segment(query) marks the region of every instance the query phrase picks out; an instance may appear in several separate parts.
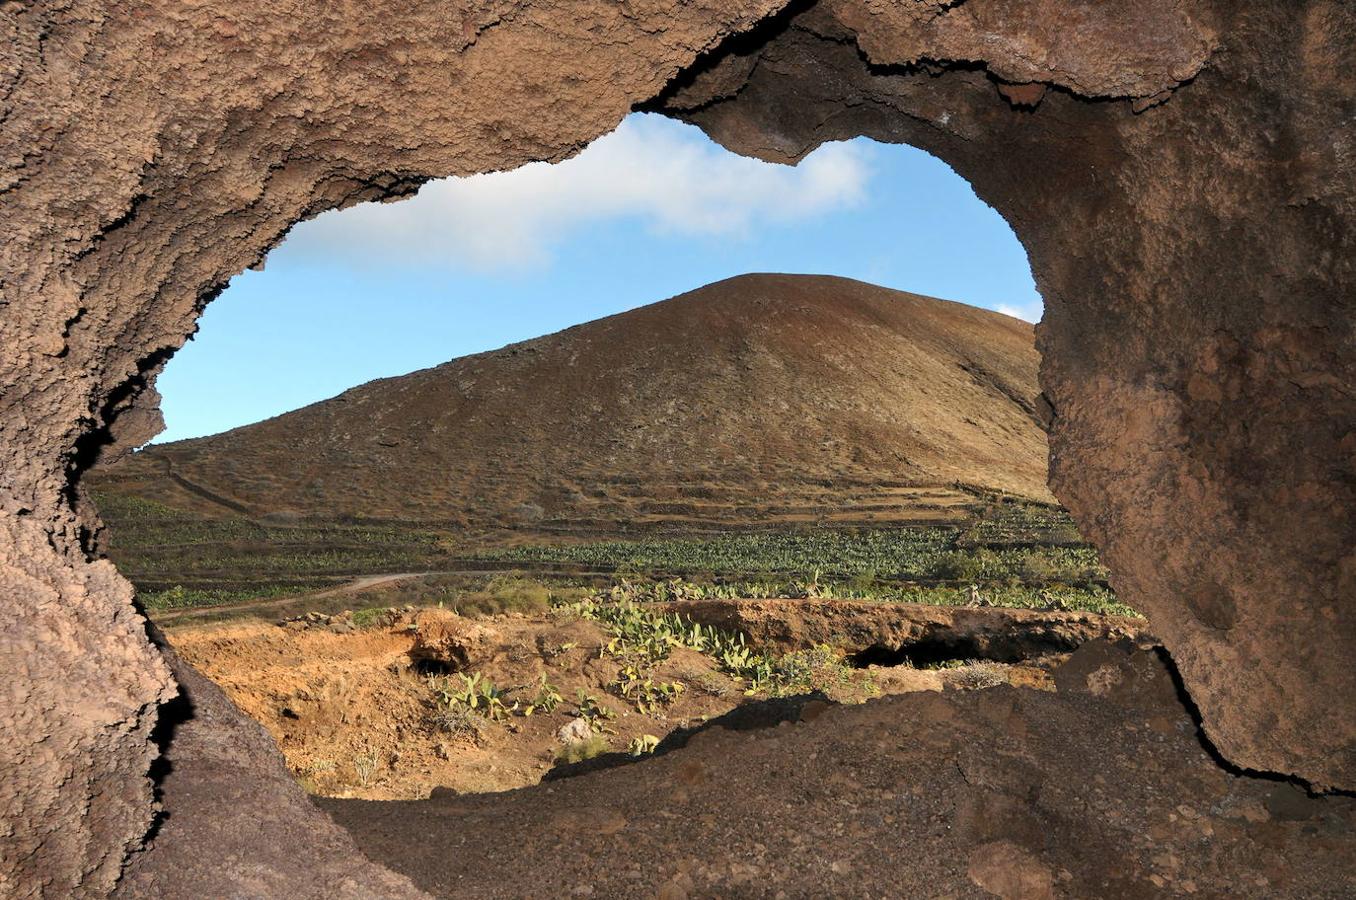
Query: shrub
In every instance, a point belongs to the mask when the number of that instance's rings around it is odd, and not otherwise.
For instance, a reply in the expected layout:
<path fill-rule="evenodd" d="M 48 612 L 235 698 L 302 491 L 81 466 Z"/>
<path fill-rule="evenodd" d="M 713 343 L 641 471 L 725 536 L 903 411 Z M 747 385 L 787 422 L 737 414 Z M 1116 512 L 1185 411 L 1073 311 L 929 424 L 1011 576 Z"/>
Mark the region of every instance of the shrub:
<path fill-rule="evenodd" d="M 953 550 L 944 552 L 938 555 L 934 568 L 935 576 L 942 579 L 973 582 L 983 580 L 995 568 L 998 561 L 994 552 L 985 549 L 974 551 L 961 551 Z"/>
<path fill-rule="evenodd" d="M 989 688 L 1008 683 L 1008 676 L 1007 667 L 999 663 L 988 661 L 982 661 L 969 664 L 956 670 L 950 681 L 958 689 L 973 690 Z"/>
<path fill-rule="evenodd" d="M 556 758 L 557 762 L 572 764 L 589 760 L 608 752 L 610 748 L 609 741 L 602 735 L 595 734 L 588 739 L 572 742 L 564 746 L 557 754 Z"/>
<path fill-rule="evenodd" d="M 775 661 L 772 668 L 772 684 L 770 688 L 774 694 L 790 694 L 807 693 L 815 690 L 826 691 L 849 681 L 853 670 L 845 661 L 843 652 L 826 644 L 821 644 L 811 648 L 787 653 Z"/>
<path fill-rule="evenodd" d="M 355 610 L 350 614 L 351 620 L 356 628 L 363 629 L 376 627 L 387 623 L 391 617 L 391 609 L 383 607 L 370 607 L 368 608 Z"/>
<path fill-rule="evenodd" d="M 880 584 L 878 573 L 873 569 L 856 574 L 849 580 L 848 587 L 853 591 L 869 596 L 879 590 Z"/>
<path fill-rule="evenodd" d="M 354 755 L 352 762 L 354 772 L 362 786 L 368 786 L 378 767 L 379 759 L 375 753 L 363 753 Z"/>
<path fill-rule="evenodd" d="M 1023 557 L 1020 564 L 1020 571 L 1023 579 L 1030 581 L 1045 582 L 1056 578 L 1060 574 L 1058 565 L 1047 556 L 1037 553 L 1030 553 Z"/>
<path fill-rule="evenodd" d="M 438 709 L 431 718 L 435 728 L 450 735 L 454 738 L 478 742 L 482 736 L 482 725 L 483 719 L 468 708 L 460 705 L 451 705 Z"/>
<path fill-rule="evenodd" d="M 456 601 L 455 605 L 460 614 L 469 616 L 498 614 L 507 612 L 544 613 L 550 608 L 551 592 L 547 586 L 529 579 L 501 576 L 491 580 L 483 590 L 464 593 Z"/>

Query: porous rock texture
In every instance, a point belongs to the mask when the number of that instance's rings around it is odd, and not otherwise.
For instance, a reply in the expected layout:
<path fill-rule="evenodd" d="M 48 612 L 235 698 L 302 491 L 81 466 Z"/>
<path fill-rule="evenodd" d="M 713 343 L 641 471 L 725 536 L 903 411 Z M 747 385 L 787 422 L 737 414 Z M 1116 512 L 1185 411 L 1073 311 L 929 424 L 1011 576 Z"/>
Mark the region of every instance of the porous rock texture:
<path fill-rule="evenodd" d="M 102 455 L 146 441 L 159 427 L 153 378 L 227 279 L 261 259 L 295 221 L 339 205 L 403 195 L 427 178 L 566 158 L 640 104 L 689 119 L 738 152 L 790 161 L 822 141 L 861 134 L 919 145 L 951 163 L 1013 226 L 1027 248 L 1048 312 L 1039 332 L 1056 493 L 1104 552 L 1118 590 L 1168 643 L 1217 748 L 1237 765 L 1295 774 L 1319 786 L 1356 787 L 1356 634 L 1351 597 L 1356 588 L 1356 395 L 1353 144 L 1356 140 L 1356 9 L 1338 0 L 1153 0 L 1125 5 L 1086 0 L 830 0 L 783 9 L 777 0 L 401 2 L 10 0 L 0 13 L 0 605 L 0 895 L 106 894 L 152 824 L 151 729 L 176 686 L 115 570 L 96 558 L 97 517 L 83 500 L 78 476 Z M 296 897 L 324 893 L 301 864 L 272 886 Z M 217 863 L 248 894 L 247 865 L 235 854 Z M 208 718 L 183 724 L 209 733 L 227 721 Z M 169 781 L 163 799 L 173 821 L 177 787 Z"/>
<path fill-rule="evenodd" d="M 1146 615 L 1174 655 L 1214 744 L 1239 766 L 1293 774 L 1321 787 L 1356 787 L 1356 523 L 1356 292 L 1352 225 L 1356 210 L 1356 6 L 1338 3 L 1150 3 L 966 2 L 929 12 L 928 4 L 831 1 L 804 10 L 766 43 L 735 49 L 676 86 L 658 104 L 695 122 L 731 148 L 773 159 L 793 159 L 823 141 L 864 134 L 923 147 L 953 165 L 1011 223 L 1027 249 L 1046 306 L 1037 341 L 1043 353 L 1041 380 L 1051 424 L 1051 487 L 1102 552 L 1119 595 Z"/>

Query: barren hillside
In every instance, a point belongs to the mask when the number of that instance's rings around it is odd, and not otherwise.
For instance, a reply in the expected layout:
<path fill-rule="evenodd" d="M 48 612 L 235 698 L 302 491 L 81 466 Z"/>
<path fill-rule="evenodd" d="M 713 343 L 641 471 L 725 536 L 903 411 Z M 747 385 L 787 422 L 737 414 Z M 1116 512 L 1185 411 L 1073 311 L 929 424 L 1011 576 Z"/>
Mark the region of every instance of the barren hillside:
<path fill-rule="evenodd" d="M 151 447 L 92 477 L 98 490 L 145 497 L 204 514 L 334 519 L 346 516 L 459 523 L 485 527 L 566 524 L 598 529 L 659 523 L 678 526 L 917 521 L 966 501 L 956 485 L 984 487 L 1046 501 L 1046 439 L 1034 415 L 1037 361 L 1031 325 L 991 312 L 831 276 L 749 275 L 722 281 L 660 303 L 410 374 L 366 383 L 329 400 L 220 435 Z"/>

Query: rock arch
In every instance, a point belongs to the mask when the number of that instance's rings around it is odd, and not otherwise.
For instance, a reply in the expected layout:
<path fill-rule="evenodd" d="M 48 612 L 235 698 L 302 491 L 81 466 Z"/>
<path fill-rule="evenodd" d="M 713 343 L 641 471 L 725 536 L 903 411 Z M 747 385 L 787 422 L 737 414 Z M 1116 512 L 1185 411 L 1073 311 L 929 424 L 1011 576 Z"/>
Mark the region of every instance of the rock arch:
<path fill-rule="evenodd" d="M 337 206 L 404 195 L 429 178 L 566 158 L 639 105 L 687 118 L 736 151 L 786 161 L 827 140 L 859 134 L 920 145 L 951 163 L 1011 222 L 1028 249 L 1048 313 L 1040 332 L 1052 439 L 1052 485 L 1107 556 L 1119 592 L 1147 613 L 1177 660 L 1212 741 L 1237 766 L 1296 775 L 1318 786 L 1356 788 L 1356 635 L 1351 598 L 1356 591 L 1356 286 L 1352 224 L 1356 219 L 1356 10 L 1338 0 L 1153 0 L 1129 5 L 1083 0 L 863 0 L 603 3 L 593 0 L 206 3 L 52 0 L 0 4 L 0 234 L 0 670 L 1 769 L 0 893 L 102 894 L 153 830 L 153 729 L 177 686 L 112 564 L 96 560 L 97 521 L 82 496 L 78 476 L 101 456 L 145 441 L 159 426 L 154 377 L 228 278 L 260 260 L 296 221 Z M 177 745 L 226 759 L 260 752 L 258 739 L 208 685 L 198 685 Z M 315 858 L 355 895 L 401 890 L 379 869 L 342 869 L 317 850 Z M 284 830 L 309 812 L 281 804 L 267 823 Z M 154 842 L 132 862 L 149 872 L 165 849 Z M 241 789 L 256 799 L 286 792 L 263 781 Z M 342 841 L 315 823 L 312 849 Z"/>

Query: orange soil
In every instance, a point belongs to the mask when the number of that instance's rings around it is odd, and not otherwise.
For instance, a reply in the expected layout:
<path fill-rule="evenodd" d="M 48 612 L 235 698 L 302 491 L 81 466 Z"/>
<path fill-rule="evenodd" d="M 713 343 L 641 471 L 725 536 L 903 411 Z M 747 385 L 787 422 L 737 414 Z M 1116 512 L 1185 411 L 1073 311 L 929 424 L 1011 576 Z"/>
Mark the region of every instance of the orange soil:
<path fill-rule="evenodd" d="M 677 728 L 696 725 L 746 702 L 741 683 L 720 671 L 709 656 L 681 649 L 654 667 L 654 680 L 682 682 L 685 689 L 670 706 L 646 715 L 608 689 L 623 663 L 599 650 L 610 640 L 596 624 L 552 615 L 509 614 L 471 620 L 440 609 L 393 614 L 380 626 L 353 630 L 346 619 L 337 619 L 341 633 L 329 625 L 242 623 L 176 628 L 168 636 L 184 658 L 218 683 L 245 712 L 263 724 L 276 739 L 295 775 L 310 791 L 328 796 L 376 799 L 424 798 L 436 786 L 463 792 L 500 791 L 536 783 L 552 768 L 560 749 L 557 730 L 576 716 L 578 692 L 590 693 L 616 713 L 608 739 L 611 750 L 625 750 L 632 739 L 647 734 L 662 738 Z M 455 736 L 440 729 L 433 719 L 439 707 L 428 675 L 416 661 L 421 635 L 426 643 L 450 632 L 475 636 L 464 645 L 472 657 L 467 667 L 507 691 L 507 702 L 531 700 L 543 672 L 565 699 L 554 712 L 512 716 L 501 722 L 483 722 L 479 737 Z M 871 669 L 837 689 L 836 699 L 855 701 L 874 694 L 942 689 L 953 673 L 902 668 Z M 1040 684 L 1047 678 L 1042 670 L 1009 667 L 1010 681 Z"/>

